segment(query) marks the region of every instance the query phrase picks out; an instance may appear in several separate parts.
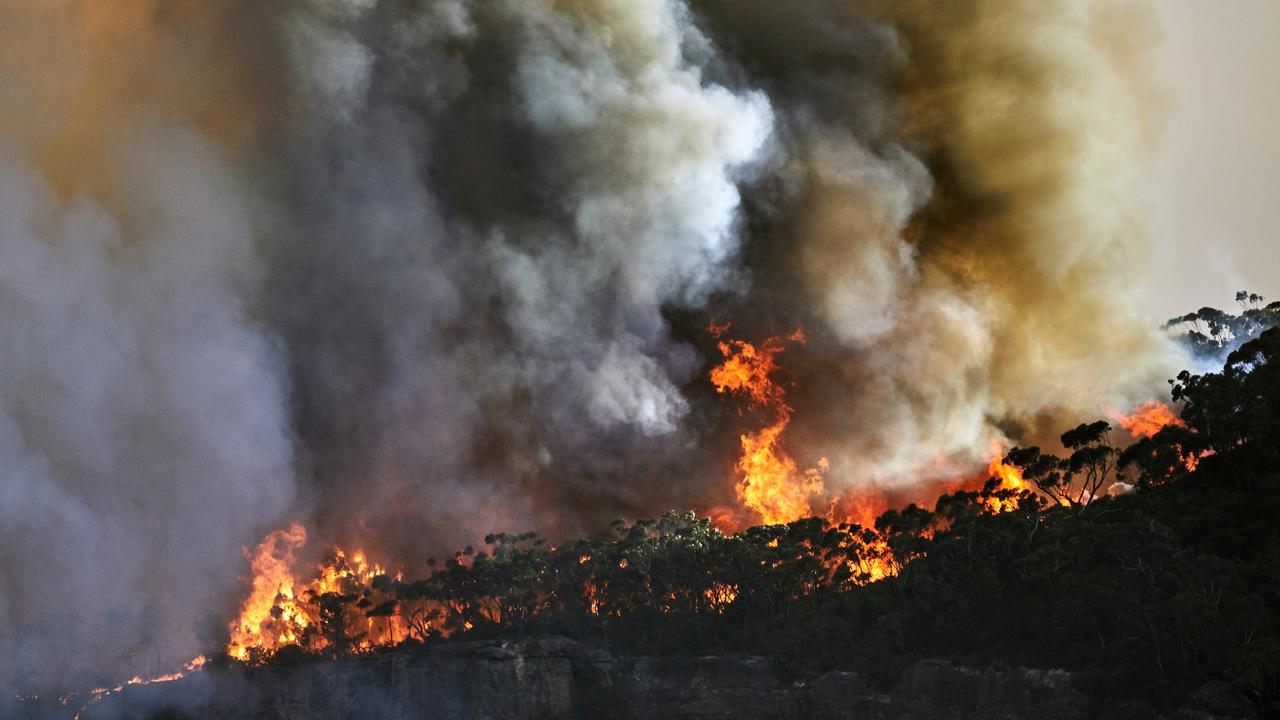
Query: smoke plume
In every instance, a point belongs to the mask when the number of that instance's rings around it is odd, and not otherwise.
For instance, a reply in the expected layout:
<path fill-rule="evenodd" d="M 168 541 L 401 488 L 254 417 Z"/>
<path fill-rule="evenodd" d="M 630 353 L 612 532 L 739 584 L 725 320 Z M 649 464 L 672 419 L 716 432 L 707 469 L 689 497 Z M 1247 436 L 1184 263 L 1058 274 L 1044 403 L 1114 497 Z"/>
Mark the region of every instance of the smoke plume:
<path fill-rule="evenodd" d="M 1147 255 L 1138 189 L 1152 121 L 1144 68 L 1150 23 L 1142 6 L 1119 0 L 815 0 L 795 9 L 769 0 L 170 0 L 0 0 L 0 467 L 0 686 L 46 689 L 161 668 L 208 649 L 206 614 L 215 632 L 238 600 L 242 547 L 295 518 L 325 542 L 355 543 L 410 559 L 501 529 L 591 533 L 613 518 L 732 502 L 733 442 L 743 420 L 715 399 L 705 376 L 715 350 L 706 323 L 726 320 L 744 338 L 806 330 L 808 345 L 788 354 L 795 453 L 803 463 L 829 457 L 828 493 L 908 487 L 974 471 L 997 444 L 1037 438 L 1045 426 L 1153 395 L 1180 359 L 1135 310 L 1131 289 Z"/>

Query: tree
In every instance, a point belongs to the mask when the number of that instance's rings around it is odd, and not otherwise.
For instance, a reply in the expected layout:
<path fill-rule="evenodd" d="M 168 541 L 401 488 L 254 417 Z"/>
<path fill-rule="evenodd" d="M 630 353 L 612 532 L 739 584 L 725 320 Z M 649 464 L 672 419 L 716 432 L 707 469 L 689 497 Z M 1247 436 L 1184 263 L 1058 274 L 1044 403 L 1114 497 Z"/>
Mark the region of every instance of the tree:
<path fill-rule="evenodd" d="M 1280 462 L 1280 376 L 1280 328 L 1271 328 L 1255 339 L 1244 344 L 1230 354 L 1221 372 L 1196 375 L 1184 371 L 1178 375 L 1172 391 L 1173 400 L 1183 402 L 1182 417 L 1189 427 L 1202 436 L 1202 446 L 1218 455 L 1239 451 L 1256 455 L 1259 460 L 1272 463 Z"/>
<path fill-rule="evenodd" d="M 1118 452 L 1109 442 L 1110 425 L 1104 421 L 1082 424 L 1062 434 L 1061 441 L 1065 448 L 1073 452 L 1066 458 L 1042 452 L 1039 447 L 1015 447 L 1003 458 L 1006 464 L 1019 468 L 1024 479 L 1032 483 L 1056 504 L 1068 507 L 1077 517 L 1099 497 L 1102 491 L 1113 481 Z"/>
<path fill-rule="evenodd" d="M 1193 355 L 1204 358 L 1220 358 L 1223 354 L 1260 335 L 1266 330 L 1280 323 L 1280 301 L 1264 306 L 1265 297 L 1242 290 L 1235 296 L 1242 310 L 1239 315 L 1234 315 L 1215 308 L 1204 307 L 1195 312 L 1170 319 L 1164 325 L 1165 330 L 1177 330 L 1183 334 L 1179 338 Z"/>
<path fill-rule="evenodd" d="M 319 634 L 324 641 L 329 654 L 334 657 L 343 657 L 349 654 L 353 646 L 357 645 L 364 635 L 360 633 L 353 634 L 349 632 L 346 614 L 348 605 L 355 602 L 360 595 L 328 592 L 314 595 L 311 601 L 316 605 L 319 622 Z"/>

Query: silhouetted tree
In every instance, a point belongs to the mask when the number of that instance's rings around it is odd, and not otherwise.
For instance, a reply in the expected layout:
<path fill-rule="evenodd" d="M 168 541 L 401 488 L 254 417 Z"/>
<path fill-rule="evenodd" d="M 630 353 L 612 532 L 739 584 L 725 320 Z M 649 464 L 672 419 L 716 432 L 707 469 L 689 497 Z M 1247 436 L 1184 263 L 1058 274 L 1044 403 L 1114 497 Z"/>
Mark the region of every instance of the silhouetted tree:
<path fill-rule="evenodd" d="M 1241 290 L 1235 297 L 1242 310 L 1238 316 L 1210 307 L 1204 307 L 1195 312 L 1168 320 L 1163 327 L 1167 330 L 1178 330 L 1183 333 L 1180 339 L 1194 355 L 1210 358 L 1220 358 L 1223 354 L 1256 337 L 1266 330 L 1280 323 L 1280 301 L 1264 306 L 1265 297 Z"/>

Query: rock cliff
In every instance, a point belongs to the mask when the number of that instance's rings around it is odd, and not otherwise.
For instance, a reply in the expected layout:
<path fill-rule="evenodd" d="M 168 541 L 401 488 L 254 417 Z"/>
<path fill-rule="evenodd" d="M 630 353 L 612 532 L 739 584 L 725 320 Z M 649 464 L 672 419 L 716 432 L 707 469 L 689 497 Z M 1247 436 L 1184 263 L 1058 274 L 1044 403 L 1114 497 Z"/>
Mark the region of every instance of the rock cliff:
<path fill-rule="evenodd" d="M 668 657 L 619 656 L 558 637 L 519 643 L 458 642 L 333 661 L 308 660 L 265 668 L 214 667 L 177 682 L 134 687 L 84 708 L 81 720 L 153 719 L 228 720 L 259 718 L 266 720 L 584 720 L 606 718 L 624 720 L 979 720 L 1070 720 L 1090 718 L 1161 717 L 1142 705 L 1101 707 L 1083 689 L 1080 676 L 1063 671 L 999 667 L 978 669 L 930 659 L 910 666 L 892 690 L 876 690 L 856 673 L 832 672 L 800 681 L 786 681 L 770 659 L 752 656 Z M 1204 720 L 1251 717 L 1248 711 L 1206 690 L 1198 704 L 1167 716 L 1173 720 Z"/>

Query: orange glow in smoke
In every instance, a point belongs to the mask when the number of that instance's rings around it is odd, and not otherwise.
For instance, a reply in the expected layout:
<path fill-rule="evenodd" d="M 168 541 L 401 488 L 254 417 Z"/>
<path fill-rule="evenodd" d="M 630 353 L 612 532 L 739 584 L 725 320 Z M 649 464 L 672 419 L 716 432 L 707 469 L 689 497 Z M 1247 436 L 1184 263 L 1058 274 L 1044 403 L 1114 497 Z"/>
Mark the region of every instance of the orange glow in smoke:
<path fill-rule="evenodd" d="M 856 524 L 865 528 L 874 528 L 876 519 L 892 507 L 887 493 L 875 488 L 870 488 L 848 493 L 832 500 L 827 509 L 827 517 L 834 522 Z"/>
<path fill-rule="evenodd" d="M 1150 401 L 1138 407 L 1129 415 L 1111 413 L 1113 418 L 1135 438 L 1150 438 L 1167 427 L 1186 427 L 1185 423 L 1178 417 L 1168 405 L 1157 401 Z M 1202 456 L 1192 452 L 1184 452 L 1181 445 L 1174 445 L 1187 471 L 1195 471 Z"/>
<path fill-rule="evenodd" d="M 1116 418 L 1120 425 L 1135 438 L 1146 438 L 1151 437 L 1167 426 L 1185 427 L 1183 421 L 1177 417 L 1168 405 L 1155 401 L 1150 401 L 1138 407 L 1129 415 L 1122 415 Z"/>

